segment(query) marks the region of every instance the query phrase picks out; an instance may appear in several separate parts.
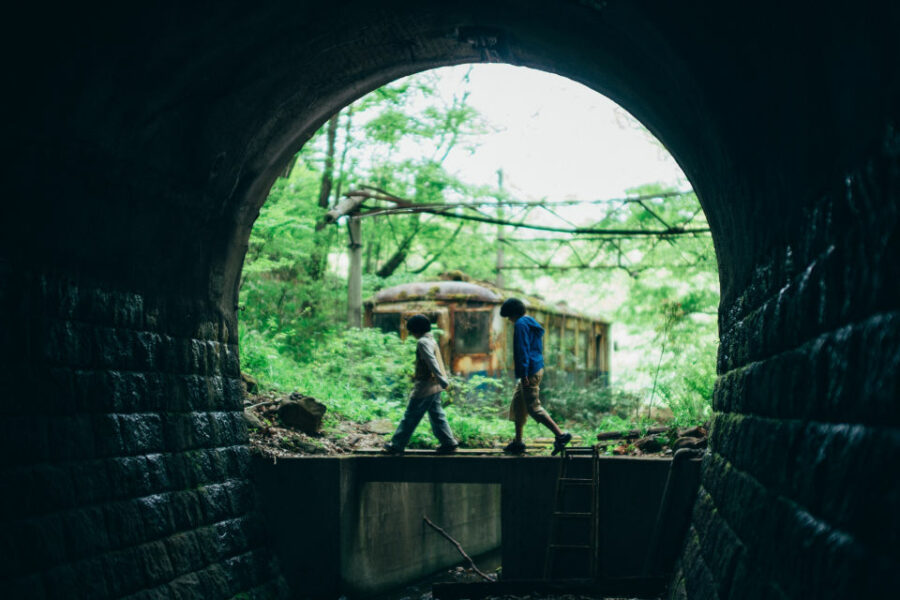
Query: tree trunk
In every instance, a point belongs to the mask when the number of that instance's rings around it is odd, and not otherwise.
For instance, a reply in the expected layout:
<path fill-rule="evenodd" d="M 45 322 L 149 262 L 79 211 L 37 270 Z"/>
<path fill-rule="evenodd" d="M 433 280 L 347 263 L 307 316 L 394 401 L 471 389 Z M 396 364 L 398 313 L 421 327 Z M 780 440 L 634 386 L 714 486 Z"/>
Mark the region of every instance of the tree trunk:
<path fill-rule="evenodd" d="M 340 111 L 330 119 L 327 126 L 326 137 L 327 142 L 325 159 L 319 193 L 318 206 L 324 209 L 328 207 L 333 184 L 335 149 L 335 144 Z M 307 271 L 313 281 L 321 281 L 327 266 L 327 246 L 322 239 L 315 246 L 309 258 Z"/>
<path fill-rule="evenodd" d="M 405 247 L 402 247 L 397 249 L 387 262 L 377 271 L 377 275 L 382 278 L 386 278 L 393 274 L 400 265 L 405 261 L 407 254 Z"/>
<path fill-rule="evenodd" d="M 357 328 L 361 327 L 362 298 L 361 293 L 361 231 L 360 220 L 358 216 L 351 216 L 348 224 L 350 260 L 348 279 L 348 326 Z"/>
<path fill-rule="evenodd" d="M 333 185 L 334 165 L 336 137 L 340 112 L 332 117 L 328 122 L 326 135 L 327 143 L 326 153 L 321 182 L 319 195 L 318 206 L 322 208 L 327 208 L 329 204 L 329 199 Z"/>
<path fill-rule="evenodd" d="M 415 226 L 411 233 L 406 236 L 393 254 L 375 274 L 382 278 L 386 278 L 393 274 L 403 263 L 407 256 L 408 250 L 419 229 L 419 222 L 417 221 Z"/>
<path fill-rule="evenodd" d="M 351 139 L 351 127 L 354 108 L 352 104 L 346 108 L 346 114 L 344 136 L 344 142 L 337 174 L 337 185 L 334 198 L 340 199 L 342 191 L 342 186 L 344 179 L 344 173 L 347 155 L 350 147 Z"/>

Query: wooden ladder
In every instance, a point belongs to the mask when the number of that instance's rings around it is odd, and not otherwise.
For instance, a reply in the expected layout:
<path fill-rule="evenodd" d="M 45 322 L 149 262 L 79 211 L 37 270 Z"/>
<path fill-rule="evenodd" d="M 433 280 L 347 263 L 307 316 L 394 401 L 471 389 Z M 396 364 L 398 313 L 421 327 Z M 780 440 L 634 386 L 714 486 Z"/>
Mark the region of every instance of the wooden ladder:
<path fill-rule="evenodd" d="M 597 574 L 598 552 L 598 519 L 599 451 L 596 446 L 584 447 L 571 447 L 564 450 L 560 459 L 560 465 L 556 488 L 555 505 L 551 517 L 545 562 L 544 577 L 549 580 L 594 580 Z"/>

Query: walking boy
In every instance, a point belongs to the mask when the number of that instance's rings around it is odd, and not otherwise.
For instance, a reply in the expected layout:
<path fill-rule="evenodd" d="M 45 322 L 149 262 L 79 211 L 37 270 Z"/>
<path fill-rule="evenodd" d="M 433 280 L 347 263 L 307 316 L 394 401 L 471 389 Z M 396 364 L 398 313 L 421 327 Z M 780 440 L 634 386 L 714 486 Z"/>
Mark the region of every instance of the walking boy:
<path fill-rule="evenodd" d="M 425 315 L 418 314 L 407 320 L 407 331 L 417 339 L 414 384 L 404 416 L 390 442 L 386 444 L 383 451 L 389 454 L 402 454 L 412 434 L 427 411 L 432 429 L 440 444 L 436 451 L 442 454 L 448 454 L 457 451 L 458 444 L 451 431 L 445 414 L 441 406 L 441 391 L 449 386 L 439 348 L 431 333 L 431 322 Z"/>
<path fill-rule="evenodd" d="M 572 435 L 560 429 L 540 403 L 539 392 L 544 367 L 542 338 L 544 333 L 543 327 L 531 317 L 526 315 L 525 303 L 516 298 L 508 298 L 501 307 L 500 315 L 509 319 L 514 325 L 513 349 L 515 376 L 518 380 L 508 416 L 515 424 L 515 439 L 503 449 L 506 453 L 521 454 L 525 452 L 525 445 L 523 441 L 523 430 L 529 414 L 539 423 L 551 430 L 555 436 L 553 455 L 559 454 L 572 439 Z"/>

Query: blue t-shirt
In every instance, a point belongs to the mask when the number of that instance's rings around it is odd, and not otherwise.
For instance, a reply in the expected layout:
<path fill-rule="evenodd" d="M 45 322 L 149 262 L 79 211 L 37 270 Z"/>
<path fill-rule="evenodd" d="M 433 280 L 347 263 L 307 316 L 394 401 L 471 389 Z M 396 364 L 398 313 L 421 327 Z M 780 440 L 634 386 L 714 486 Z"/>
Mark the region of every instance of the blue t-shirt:
<path fill-rule="evenodd" d="M 516 378 L 520 379 L 535 374 L 544 367 L 542 338 L 544 333 L 543 327 L 530 316 L 525 315 L 515 320 L 513 342 L 515 373 Z"/>

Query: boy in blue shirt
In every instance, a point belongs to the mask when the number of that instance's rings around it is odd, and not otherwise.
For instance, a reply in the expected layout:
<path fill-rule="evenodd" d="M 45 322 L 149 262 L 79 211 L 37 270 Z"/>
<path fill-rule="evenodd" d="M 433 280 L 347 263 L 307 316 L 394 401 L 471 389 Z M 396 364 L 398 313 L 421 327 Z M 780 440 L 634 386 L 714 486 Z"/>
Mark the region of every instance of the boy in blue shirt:
<path fill-rule="evenodd" d="M 553 455 L 562 451 L 572 438 L 571 434 L 560 429 L 540 403 L 539 394 L 544 365 L 542 340 L 544 329 L 537 321 L 527 315 L 524 303 L 516 298 L 508 298 L 501 307 L 500 315 L 509 319 L 514 325 L 513 352 L 516 377 L 518 381 L 509 412 L 509 419 L 515 422 L 515 439 L 503 449 L 509 454 L 521 454 L 525 452 L 525 445 L 523 441 L 523 430 L 529 414 L 539 423 L 551 430 L 555 436 Z"/>

